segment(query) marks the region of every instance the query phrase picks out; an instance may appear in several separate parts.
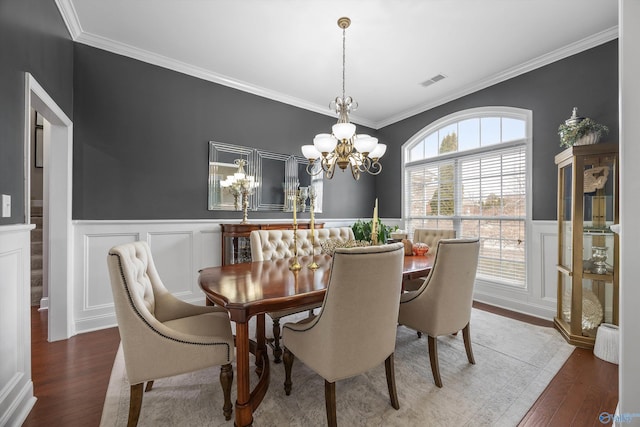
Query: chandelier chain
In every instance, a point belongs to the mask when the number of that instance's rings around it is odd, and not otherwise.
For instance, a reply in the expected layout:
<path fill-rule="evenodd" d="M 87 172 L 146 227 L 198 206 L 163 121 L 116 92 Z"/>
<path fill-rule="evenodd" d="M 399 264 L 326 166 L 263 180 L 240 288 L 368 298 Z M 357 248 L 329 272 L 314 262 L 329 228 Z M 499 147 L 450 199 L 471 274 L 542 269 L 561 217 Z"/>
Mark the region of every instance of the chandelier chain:
<path fill-rule="evenodd" d="M 345 100 L 345 96 L 346 64 L 346 27 L 343 27 L 343 44 L 342 65 L 342 95 L 343 103 Z"/>

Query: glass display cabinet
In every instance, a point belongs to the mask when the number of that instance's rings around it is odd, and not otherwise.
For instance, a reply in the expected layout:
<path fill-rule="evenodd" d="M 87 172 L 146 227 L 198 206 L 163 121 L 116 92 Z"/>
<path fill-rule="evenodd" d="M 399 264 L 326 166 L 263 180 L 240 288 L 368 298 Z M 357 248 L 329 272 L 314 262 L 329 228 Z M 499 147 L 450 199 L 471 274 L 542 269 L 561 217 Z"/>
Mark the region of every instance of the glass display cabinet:
<path fill-rule="evenodd" d="M 556 156 L 555 161 L 558 167 L 558 265 L 557 314 L 553 323 L 569 343 L 581 347 L 590 348 L 594 346 L 598 326 L 604 322 L 618 325 L 619 257 L 619 247 L 618 236 L 610 230 L 611 225 L 618 223 L 619 217 L 618 193 L 619 189 L 618 166 L 618 143 L 602 143 L 570 147 Z"/>

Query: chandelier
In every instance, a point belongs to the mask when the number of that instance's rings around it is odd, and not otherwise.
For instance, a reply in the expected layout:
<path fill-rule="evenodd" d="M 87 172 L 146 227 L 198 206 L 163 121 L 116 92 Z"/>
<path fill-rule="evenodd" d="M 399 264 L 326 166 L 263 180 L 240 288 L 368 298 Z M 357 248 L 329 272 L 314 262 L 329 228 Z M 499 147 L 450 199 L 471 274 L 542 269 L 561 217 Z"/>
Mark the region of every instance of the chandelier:
<path fill-rule="evenodd" d="M 375 176 L 383 170 L 379 160 L 386 152 L 386 145 L 378 142 L 377 138 L 362 134 L 356 134 L 356 126 L 349 121 L 349 113 L 357 109 L 358 103 L 349 96 L 345 96 L 345 62 L 346 30 L 352 21 L 347 17 L 338 18 L 338 25 L 342 30 L 343 35 L 342 78 L 342 97 L 338 96 L 328 106 L 338 114 L 338 122 L 333 125 L 331 134 L 317 134 L 313 141 L 313 145 L 303 145 L 301 149 L 304 156 L 309 162 L 306 169 L 310 175 L 316 175 L 323 172 L 328 179 L 333 178 L 337 166 L 344 171 L 349 166 L 354 179 L 358 180 L 361 173 L 365 172 Z"/>
<path fill-rule="evenodd" d="M 244 169 L 246 163 L 246 159 L 237 159 L 233 162 L 238 166 L 237 172 L 232 175 L 228 175 L 226 179 L 220 182 L 220 186 L 230 192 L 234 198 L 235 209 L 238 210 L 238 198 L 241 197 L 242 203 L 243 219 L 241 224 L 248 224 L 248 218 L 247 214 L 248 206 L 248 197 L 252 194 L 254 189 L 258 186 L 254 176 L 247 175 Z"/>

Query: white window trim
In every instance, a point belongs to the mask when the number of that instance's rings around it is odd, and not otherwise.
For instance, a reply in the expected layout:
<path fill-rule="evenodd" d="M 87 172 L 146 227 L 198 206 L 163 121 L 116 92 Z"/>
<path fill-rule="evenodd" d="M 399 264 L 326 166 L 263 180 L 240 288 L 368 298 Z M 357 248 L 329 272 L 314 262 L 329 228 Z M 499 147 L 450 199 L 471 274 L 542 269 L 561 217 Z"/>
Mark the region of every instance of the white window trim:
<path fill-rule="evenodd" d="M 419 162 L 418 161 L 407 164 L 406 160 L 408 148 L 420 141 L 435 130 L 453 123 L 472 118 L 493 117 L 498 116 L 524 120 L 525 124 L 526 177 L 526 185 L 525 251 L 526 255 L 525 264 L 525 283 L 523 287 L 516 286 L 498 281 L 488 281 L 484 279 L 476 279 L 476 283 L 481 283 L 492 287 L 530 294 L 532 288 L 529 278 L 532 266 L 531 246 L 532 232 L 532 142 L 533 112 L 529 110 L 505 106 L 489 106 L 467 109 L 452 113 L 429 124 L 410 137 L 401 147 L 401 207 L 402 223 L 406 225 L 407 217 L 405 198 L 405 167 Z M 520 144 L 507 142 L 477 149 L 463 151 L 464 155 L 497 149 Z M 443 160 L 448 157 L 459 156 L 460 152 L 450 155 L 437 156 L 437 160 Z"/>

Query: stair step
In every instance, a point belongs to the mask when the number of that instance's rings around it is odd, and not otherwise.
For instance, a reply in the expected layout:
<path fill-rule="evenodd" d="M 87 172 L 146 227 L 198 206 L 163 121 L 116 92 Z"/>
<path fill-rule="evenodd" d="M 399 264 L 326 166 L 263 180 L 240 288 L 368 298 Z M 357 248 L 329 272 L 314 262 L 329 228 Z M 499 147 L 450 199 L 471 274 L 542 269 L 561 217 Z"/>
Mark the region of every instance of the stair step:
<path fill-rule="evenodd" d="M 43 243 L 41 242 L 31 242 L 31 255 L 42 255 L 43 251 Z"/>
<path fill-rule="evenodd" d="M 31 286 L 32 288 L 37 287 L 42 287 L 43 283 L 43 274 L 42 269 L 35 269 L 31 271 Z"/>
<path fill-rule="evenodd" d="M 43 237 L 43 233 L 41 228 L 38 228 L 31 230 L 31 240 L 34 241 L 42 241 Z"/>
<path fill-rule="evenodd" d="M 43 257 L 40 253 L 40 255 L 33 255 L 32 253 L 31 258 L 31 269 L 40 269 L 41 271 L 43 264 Z"/>
<path fill-rule="evenodd" d="M 43 221 L 43 217 L 33 217 L 33 215 L 30 219 L 31 224 L 36 225 L 36 228 L 42 228 Z"/>

